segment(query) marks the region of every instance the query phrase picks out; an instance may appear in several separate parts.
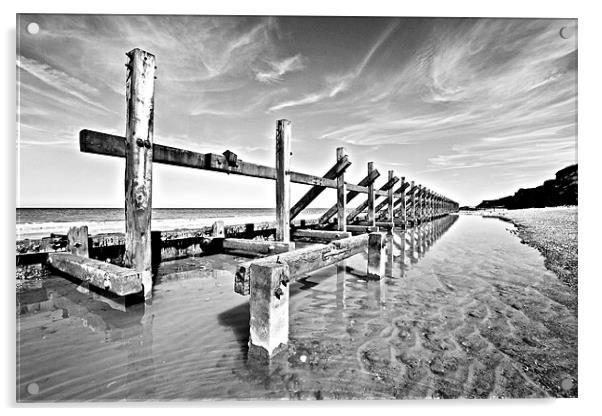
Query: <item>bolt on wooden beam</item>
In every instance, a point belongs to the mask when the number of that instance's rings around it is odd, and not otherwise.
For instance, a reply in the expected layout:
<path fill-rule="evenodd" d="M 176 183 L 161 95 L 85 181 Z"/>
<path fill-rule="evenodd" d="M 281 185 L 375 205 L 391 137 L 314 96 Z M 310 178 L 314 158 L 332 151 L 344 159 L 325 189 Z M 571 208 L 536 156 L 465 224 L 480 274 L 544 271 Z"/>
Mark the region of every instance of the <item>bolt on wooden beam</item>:
<path fill-rule="evenodd" d="M 290 242 L 290 223 L 291 219 L 290 210 L 290 167 L 291 145 L 291 121 L 283 119 L 277 121 L 276 140 L 276 219 L 277 223 L 276 228 L 276 240 L 284 242 Z"/>
<path fill-rule="evenodd" d="M 152 173 L 154 122 L 155 55 L 139 49 L 134 49 L 127 54 L 129 61 L 127 65 L 126 88 L 126 152 L 125 185 L 125 249 L 124 262 L 126 266 L 141 273 L 145 299 L 152 297 L 151 221 L 152 203 Z"/>

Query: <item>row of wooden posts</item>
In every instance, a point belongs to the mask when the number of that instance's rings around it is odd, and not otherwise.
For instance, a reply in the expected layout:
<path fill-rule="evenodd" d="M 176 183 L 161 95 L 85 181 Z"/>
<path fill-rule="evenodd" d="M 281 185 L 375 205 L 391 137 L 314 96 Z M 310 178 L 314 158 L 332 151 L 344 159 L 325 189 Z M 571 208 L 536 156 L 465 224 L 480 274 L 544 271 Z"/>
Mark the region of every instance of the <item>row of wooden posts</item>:
<path fill-rule="evenodd" d="M 77 230 L 70 232 L 68 252 L 50 254 L 48 262 L 54 268 L 119 294 L 143 290 L 146 299 L 152 296 L 153 249 L 151 244 L 152 170 L 153 162 L 273 180 L 276 184 L 276 210 L 275 241 L 243 240 L 228 238 L 222 224 L 217 224 L 209 237 L 217 242 L 221 249 L 236 248 L 264 255 L 281 252 L 277 257 L 269 256 L 240 266 L 235 281 L 235 289 L 238 293 L 251 295 L 251 343 L 262 348 L 271 356 L 280 344 L 287 344 L 288 322 L 284 337 L 282 330 L 284 320 L 288 321 L 288 309 L 284 319 L 281 312 L 288 307 L 288 284 L 301 274 L 310 272 L 354 255 L 370 247 L 368 259 L 368 275 L 379 276 L 375 269 L 379 267 L 384 236 L 379 228 L 410 227 L 459 210 L 456 202 L 413 181 L 409 182 L 389 171 L 386 183 L 377 189 L 374 182 L 380 175 L 372 162 L 368 163 L 366 176 L 356 185 L 347 181 L 345 173 L 351 162 L 343 147 L 336 149 L 336 163 L 321 177 L 290 170 L 292 127 L 290 120 L 278 120 L 276 126 L 276 149 L 275 168 L 243 161 L 233 152 L 227 151 L 222 154 L 203 154 L 154 143 L 154 114 L 155 56 L 145 51 L 136 49 L 126 54 L 128 58 L 126 80 L 126 136 L 122 137 L 88 130 L 80 131 L 80 150 L 84 152 L 125 158 L 125 226 L 123 267 L 89 258 L 87 251 L 87 231 L 84 244 Z M 302 222 L 298 227 L 292 223 L 299 214 L 327 188 L 334 188 L 337 192 L 336 202 L 318 220 Z M 291 206 L 291 183 L 305 184 L 311 187 L 296 204 Z M 294 251 L 294 239 L 322 243 Z M 366 199 L 351 211 L 346 205 L 361 194 L 366 194 Z"/>

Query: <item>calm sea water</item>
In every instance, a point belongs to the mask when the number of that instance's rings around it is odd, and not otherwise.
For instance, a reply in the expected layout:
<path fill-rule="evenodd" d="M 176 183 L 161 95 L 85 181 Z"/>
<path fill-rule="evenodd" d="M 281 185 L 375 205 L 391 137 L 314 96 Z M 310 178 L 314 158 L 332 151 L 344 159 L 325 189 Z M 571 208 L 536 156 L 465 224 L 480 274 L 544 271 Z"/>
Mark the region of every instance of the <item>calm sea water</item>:
<path fill-rule="evenodd" d="M 288 351 L 268 365 L 248 358 L 249 312 L 248 299 L 233 292 L 233 273 L 238 263 L 249 259 L 227 255 L 191 258 L 161 264 L 152 304 L 123 308 L 121 304 L 58 276 L 35 282 L 25 282 L 17 294 L 17 396 L 19 401 L 132 401 L 141 400 L 417 398 L 577 396 L 577 317 L 568 307 L 576 295 L 545 268 L 542 256 L 509 232 L 514 226 L 497 220 L 463 215 L 444 219 L 405 232 L 397 231 L 386 240 L 386 276 L 380 281 L 366 281 L 366 253 L 310 274 L 290 286 L 290 339 Z"/>
<path fill-rule="evenodd" d="M 16 215 L 16 236 L 17 240 L 28 238 L 38 238 L 47 236 L 51 233 L 66 233 L 71 226 L 88 225 L 90 234 L 125 231 L 124 210 L 113 208 L 17 208 Z M 269 208 L 157 208 L 152 210 L 152 230 L 165 230 L 183 228 L 194 228 L 211 224 L 217 220 L 223 220 L 227 224 L 240 224 L 275 220 L 275 209 Z M 326 210 L 321 208 L 312 208 L 304 210 L 300 218 L 314 218 L 322 214 Z"/>

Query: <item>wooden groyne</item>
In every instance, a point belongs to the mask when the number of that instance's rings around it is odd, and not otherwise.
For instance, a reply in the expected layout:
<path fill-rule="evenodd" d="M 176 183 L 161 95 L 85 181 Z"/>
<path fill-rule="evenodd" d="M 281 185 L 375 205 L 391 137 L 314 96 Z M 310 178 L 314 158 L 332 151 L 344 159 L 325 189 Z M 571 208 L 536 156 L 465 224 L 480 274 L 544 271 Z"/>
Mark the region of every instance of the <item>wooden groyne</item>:
<path fill-rule="evenodd" d="M 104 234 L 89 236 L 87 227 L 74 227 L 65 235 L 54 235 L 22 246 L 16 264 L 45 263 L 51 268 L 121 296 L 140 293 L 147 299 L 152 297 L 153 273 L 160 261 L 234 250 L 255 254 L 258 258 L 240 266 L 234 280 L 235 292 L 250 296 L 251 317 L 250 344 L 272 356 L 288 339 L 288 285 L 302 274 L 309 273 L 362 252 L 368 251 L 367 276 L 374 279 L 382 278 L 384 230 L 390 231 L 394 227 L 410 229 L 457 211 L 459 207 L 456 202 L 420 184 L 398 177 L 390 170 L 383 185 L 379 187 L 375 184 L 381 175 L 372 162 L 368 163 L 366 176 L 356 184 L 350 183 L 345 173 L 351 162 L 343 147 L 337 148 L 332 167 L 322 176 L 290 171 L 292 128 L 291 120 L 277 120 L 275 136 L 275 168 L 244 161 L 228 149 L 221 154 L 205 154 L 154 143 L 154 108 L 155 56 L 145 51 L 135 49 L 126 54 L 128 58 L 126 80 L 126 136 L 122 137 L 89 130 L 80 131 L 80 148 L 82 152 L 125 158 L 125 234 Z M 153 232 L 151 228 L 153 163 L 155 163 L 248 176 L 275 181 L 276 222 L 270 223 L 226 226 L 221 222 L 200 229 Z M 310 221 L 295 218 L 327 188 L 337 189 L 336 201 L 320 218 Z M 295 204 L 291 205 L 290 183 L 308 185 L 309 189 Z M 295 250 L 295 241 L 308 241 L 317 243 L 303 249 Z M 354 210 L 347 210 L 347 204 L 357 198 L 364 199 Z"/>

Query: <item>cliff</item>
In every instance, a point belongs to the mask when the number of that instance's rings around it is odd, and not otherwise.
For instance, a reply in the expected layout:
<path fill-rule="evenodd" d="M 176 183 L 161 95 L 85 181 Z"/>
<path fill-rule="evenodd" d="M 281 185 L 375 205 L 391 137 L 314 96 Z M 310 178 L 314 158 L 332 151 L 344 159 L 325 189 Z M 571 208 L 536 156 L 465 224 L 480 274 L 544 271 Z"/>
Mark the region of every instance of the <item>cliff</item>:
<path fill-rule="evenodd" d="M 493 200 L 483 200 L 476 208 L 482 209 L 498 207 L 513 209 L 540 207 L 550 207 L 564 205 L 578 205 L 578 165 L 576 164 L 562 169 L 557 172 L 554 179 L 547 180 L 540 186 L 533 188 L 521 188 L 513 195 Z"/>

